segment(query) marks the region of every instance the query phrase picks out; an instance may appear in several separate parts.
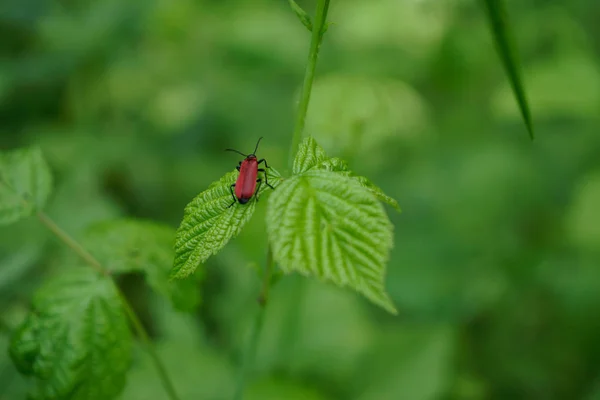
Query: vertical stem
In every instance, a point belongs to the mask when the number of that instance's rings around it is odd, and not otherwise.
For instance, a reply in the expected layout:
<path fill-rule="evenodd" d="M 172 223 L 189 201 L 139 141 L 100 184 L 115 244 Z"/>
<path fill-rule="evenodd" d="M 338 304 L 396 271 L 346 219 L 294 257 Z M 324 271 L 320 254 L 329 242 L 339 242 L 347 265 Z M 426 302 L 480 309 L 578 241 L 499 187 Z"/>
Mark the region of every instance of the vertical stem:
<path fill-rule="evenodd" d="M 248 372 L 254 361 L 258 346 L 258 342 L 264 321 L 273 267 L 273 258 L 271 249 L 269 246 L 267 256 L 267 260 L 263 275 L 262 287 L 258 298 L 259 306 L 252 329 L 251 335 L 243 355 L 243 363 L 238 375 L 233 400 L 242 400 L 245 387 L 245 383 Z"/>
<path fill-rule="evenodd" d="M 329 7 L 330 0 L 318 0 L 315 15 L 315 21 L 313 25 L 310 48 L 308 58 L 299 105 L 288 161 L 288 166 L 291 170 L 294 156 L 302 138 L 312 89 L 318 56 L 326 24 L 326 20 Z"/>
<path fill-rule="evenodd" d="M 150 355 L 154 363 L 162 383 L 168 395 L 170 400 L 179 400 L 178 396 L 164 366 L 151 342 L 149 336 L 135 312 L 123 294 L 113 281 L 126 314 Z M 49 217 L 44 213 L 40 211 L 37 216 L 41 223 L 66 245 L 70 248 L 99 273 L 109 278 L 110 274 L 95 257 L 91 254 L 78 242 L 62 229 Z"/>

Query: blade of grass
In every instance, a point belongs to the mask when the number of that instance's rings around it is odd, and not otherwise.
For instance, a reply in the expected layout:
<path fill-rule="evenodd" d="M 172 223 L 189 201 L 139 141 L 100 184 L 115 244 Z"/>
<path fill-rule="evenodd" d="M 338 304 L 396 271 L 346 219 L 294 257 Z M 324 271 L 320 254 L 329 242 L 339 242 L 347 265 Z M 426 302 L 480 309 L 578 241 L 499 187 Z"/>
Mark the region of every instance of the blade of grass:
<path fill-rule="evenodd" d="M 534 134 L 530 111 L 526 97 L 524 86 L 520 75 L 519 64 L 514 47 L 510 39 L 510 32 L 507 22 L 507 14 L 502 0 L 482 0 L 487 13 L 488 19 L 498 52 L 520 109 L 522 116 L 530 137 L 533 141 Z"/>

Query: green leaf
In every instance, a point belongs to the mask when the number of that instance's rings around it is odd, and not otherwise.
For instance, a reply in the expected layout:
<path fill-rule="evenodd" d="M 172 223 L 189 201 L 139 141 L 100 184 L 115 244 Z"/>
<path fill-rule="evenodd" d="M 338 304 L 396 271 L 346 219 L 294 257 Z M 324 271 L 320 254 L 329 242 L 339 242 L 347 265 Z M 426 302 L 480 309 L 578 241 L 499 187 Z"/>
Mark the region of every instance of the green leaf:
<path fill-rule="evenodd" d="M 356 175 L 350 171 L 347 163 L 343 160 L 337 157 L 331 158 L 327 158 L 324 150 L 316 142 L 313 138 L 309 136 L 300 144 L 299 149 L 294 161 L 294 174 L 299 174 L 314 168 L 315 169 L 331 171 L 355 179 L 361 185 L 368 189 L 381 201 L 390 205 L 399 212 L 401 211 L 400 207 L 397 201 L 384 193 L 380 188 L 371 182 L 368 178 Z"/>
<path fill-rule="evenodd" d="M 200 298 L 199 288 L 197 284 L 201 274 L 195 274 L 198 279 L 181 281 L 171 281 L 169 277 L 172 264 L 173 243 L 175 239 L 175 230 L 167 225 L 131 219 L 122 219 L 97 224 L 90 228 L 84 239 L 84 245 L 111 273 L 143 272 L 148 283 L 155 291 L 169 298 L 176 308 L 183 311 L 192 311 L 199 304 Z"/>
<path fill-rule="evenodd" d="M 299 147 L 293 163 L 293 174 L 297 175 L 307 171 L 313 168 L 327 160 L 327 157 L 323 148 L 317 144 L 317 142 L 311 136 L 307 136 L 301 143 Z"/>
<path fill-rule="evenodd" d="M 312 32 L 312 22 L 310 16 L 293 0 L 289 0 L 289 3 L 292 9 L 302 23 L 308 30 Z"/>
<path fill-rule="evenodd" d="M 516 98 L 525 124 L 531 139 L 533 139 L 534 135 L 530 112 L 523 84 L 518 66 L 519 64 L 515 51 L 513 50 L 514 46 L 511 42 L 509 28 L 507 24 L 507 14 L 502 0 L 484 0 L 483 2 L 486 9 L 490 25 L 497 49 L 505 70 L 507 74 L 514 94 Z"/>
<path fill-rule="evenodd" d="M 31 394 L 31 399 L 108 400 L 114 398 L 121 392 L 125 384 L 125 374 L 129 367 L 131 355 L 131 336 L 118 293 L 112 281 L 89 270 L 83 268 L 68 273 L 51 281 L 36 293 L 33 300 L 32 312 L 13 336 L 9 351 L 16 366 L 24 374 L 34 378 L 35 386 Z"/>
<path fill-rule="evenodd" d="M 296 271 L 304 275 L 313 275 L 343 287 L 350 287 L 362 294 L 374 303 L 395 314 L 396 310 L 385 291 L 384 284 L 385 269 L 393 243 L 392 237 L 393 227 L 378 199 L 355 180 L 335 172 L 313 169 L 283 182 L 270 198 L 267 213 L 267 229 L 275 260 L 284 272 L 289 273 Z"/>
<path fill-rule="evenodd" d="M 31 215 L 44 207 L 51 191 L 52 183 L 52 176 L 40 149 L 35 148 L 21 149 L 0 154 L 0 224 L 10 224 L 20 219 Z"/>
<path fill-rule="evenodd" d="M 322 162 L 314 168 L 324 170 L 335 172 L 342 175 L 355 179 L 359 184 L 367 189 L 377 197 L 381 201 L 391 206 L 399 212 L 402 211 L 397 201 L 391 197 L 386 195 L 383 190 L 373 183 L 366 177 L 356 175 L 348 169 L 347 163 L 343 160 L 338 158 L 332 158 Z"/>
<path fill-rule="evenodd" d="M 211 184 L 207 190 L 201 193 L 186 206 L 183 219 L 177 232 L 175 243 L 175 258 L 171 274 L 172 278 L 184 278 L 195 272 L 198 266 L 224 247 L 230 239 L 238 235 L 242 228 L 249 220 L 254 212 L 257 200 L 265 190 L 271 190 L 263 182 L 257 194 L 252 200 L 245 204 L 235 203 L 230 207 L 233 201 L 231 190 L 231 185 L 235 183 L 238 175 L 238 171 L 232 171 L 218 181 Z M 269 183 L 276 188 L 281 181 L 280 176 L 273 168 L 268 168 Z"/>

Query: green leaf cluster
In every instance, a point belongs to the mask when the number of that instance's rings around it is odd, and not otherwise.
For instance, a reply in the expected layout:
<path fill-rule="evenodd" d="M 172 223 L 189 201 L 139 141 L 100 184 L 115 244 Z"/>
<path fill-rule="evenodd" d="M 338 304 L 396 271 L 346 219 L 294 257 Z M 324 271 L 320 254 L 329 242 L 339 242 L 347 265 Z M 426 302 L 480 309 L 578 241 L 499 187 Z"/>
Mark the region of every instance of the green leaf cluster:
<path fill-rule="evenodd" d="M 35 386 L 29 397 L 36 399 L 105 400 L 115 397 L 125 386 L 125 373 L 129 367 L 131 355 L 131 336 L 118 292 L 112 280 L 89 269 L 78 269 L 50 281 L 36 293 L 33 300 L 32 311 L 13 337 L 10 347 L 10 355 L 20 372 L 33 378 Z"/>
<path fill-rule="evenodd" d="M 175 308 L 186 311 L 193 310 L 199 302 L 198 279 L 174 282 L 169 280 L 175 229 L 161 224 L 130 219 L 123 219 L 97 223 L 87 231 L 81 243 L 94 259 L 95 269 L 80 265 L 80 260 L 63 259 L 61 266 L 72 265 L 77 267 L 57 277 L 51 276 L 47 284 L 35 293 L 31 311 L 13 335 L 9 351 L 12 359 L 20 372 L 32 378 L 34 387 L 30 394 L 31 399 L 112 399 L 122 391 L 130 362 L 132 341 L 122 297 L 110 276 L 134 272 L 143 272 L 149 285 L 157 292 L 170 299 Z M 7 224 L 42 210 L 51 192 L 52 176 L 40 150 L 33 148 L 0 154 L 0 223 Z M 64 236 L 59 227 L 52 227 L 59 236 Z M 42 214 L 41 221 L 49 221 L 48 217 Z M 74 240 L 66 237 L 65 242 Z"/>
<path fill-rule="evenodd" d="M 356 290 L 374 303 L 392 313 L 398 313 L 384 288 L 385 269 L 393 244 L 393 227 L 381 202 L 389 204 L 400 212 L 399 204 L 365 177 L 355 175 L 341 158 L 329 158 L 312 137 L 308 137 L 301 143 L 293 163 L 293 177 L 284 180 L 273 170 L 271 180 L 276 189 L 270 196 L 266 216 L 267 230 L 275 261 L 284 273 L 296 272 Z M 211 185 L 188 204 L 175 241 L 175 257 L 171 275 L 175 278 L 183 278 L 193 273 L 199 265 L 222 249 L 231 238 L 235 237 L 249 220 L 254 212 L 258 199 L 266 188 L 262 187 L 252 201 L 244 205 L 236 203 L 232 206 L 231 186 L 239 174 L 234 170 Z"/>

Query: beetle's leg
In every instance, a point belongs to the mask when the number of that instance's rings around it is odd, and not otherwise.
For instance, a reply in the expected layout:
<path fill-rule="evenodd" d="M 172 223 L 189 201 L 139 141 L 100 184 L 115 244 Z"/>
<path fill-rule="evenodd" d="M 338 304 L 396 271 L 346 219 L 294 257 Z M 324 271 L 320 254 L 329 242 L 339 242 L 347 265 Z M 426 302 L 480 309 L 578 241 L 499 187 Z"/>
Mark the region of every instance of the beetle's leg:
<path fill-rule="evenodd" d="M 239 172 L 240 170 L 240 166 L 236 166 L 236 168 Z"/>
<path fill-rule="evenodd" d="M 229 208 L 233 206 L 237 201 L 237 197 L 236 199 L 233 189 L 235 187 L 235 183 L 230 186 L 230 191 L 234 200 L 227 208 Z"/>
<path fill-rule="evenodd" d="M 266 159 L 262 158 L 264 159 L 262 159 L 257 162 L 257 166 L 258 165 L 264 162 L 266 168 L 270 168 L 267 163 Z"/>
<path fill-rule="evenodd" d="M 272 189 L 274 190 L 275 188 L 268 183 L 268 179 L 266 171 L 263 169 L 258 169 L 259 172 L 263 172 L 264 173 L 265 181 L 266 185 Z"/>
<path fill-rule="evenodd" d="M 258 183 L 255 193 L 256 200 L 258 203 L 258 194 L 262 183 L 262 179 L 259 178 L 255 181 Z"/>

